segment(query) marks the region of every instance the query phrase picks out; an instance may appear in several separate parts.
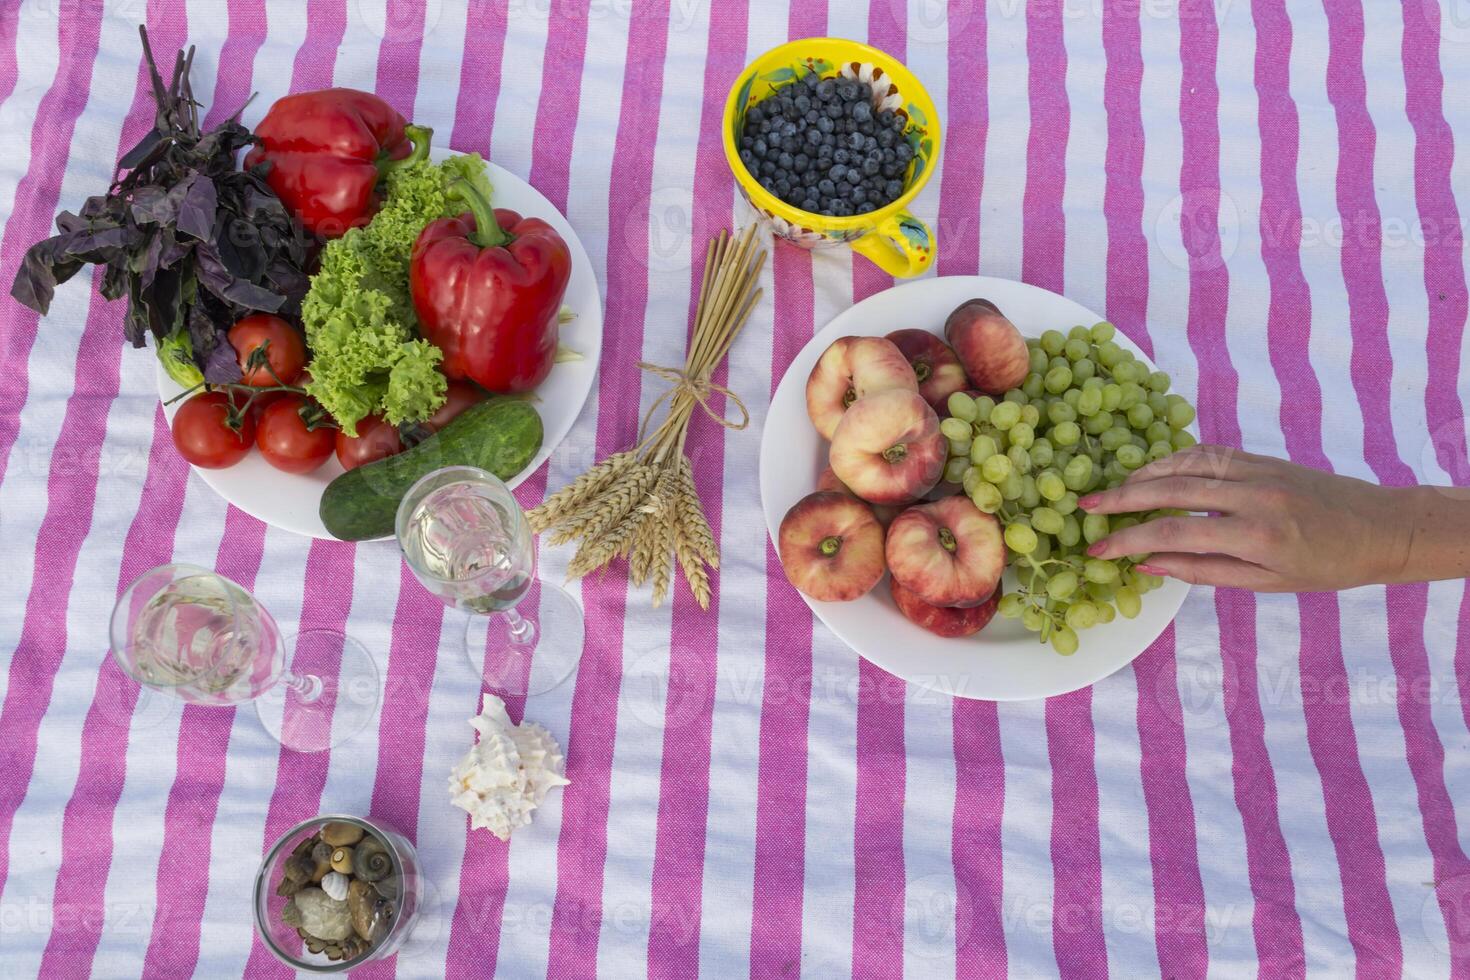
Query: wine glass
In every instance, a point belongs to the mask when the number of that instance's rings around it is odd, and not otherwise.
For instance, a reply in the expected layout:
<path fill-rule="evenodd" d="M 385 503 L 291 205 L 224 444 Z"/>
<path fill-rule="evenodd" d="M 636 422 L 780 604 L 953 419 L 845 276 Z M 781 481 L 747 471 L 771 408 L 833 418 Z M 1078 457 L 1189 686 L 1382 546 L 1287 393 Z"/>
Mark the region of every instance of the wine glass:
<path fill-rule="evenodd" d="M 536 578 L 536 552 L 528 520 L 508 487 L 493 474 L 473 466 L 451 466 L 431 472 L 416 482 L 401 501 L 396 517 L 396 533 L 405 561 L 423 586 L 450 606 L 467 611 L 466 653 L 474 670 L 492 690 L 511 696 L 545 693 L 559 685 L 575 670 L 583 648 L 583 616 L 577 601 L 564 589 Z"/>
<path fill-rule="evenodd" d="M 308 753 L 332 748 L 361 731 L 375 715 L 378 701 L 378 667 L 362 645 L 333 630 L 308 630 L 286 641 L 269 612 L 242 586 L 207 569 L 178 563 L 160 566 L 143 573 L 124 590 L 113 611 L 110 627 L 112 655 L 126 674 L 149 690 L 166 693 L 188 703 L 206 706 L 230 706 L 251 700 L 267 732 L 290 749 Z"/>

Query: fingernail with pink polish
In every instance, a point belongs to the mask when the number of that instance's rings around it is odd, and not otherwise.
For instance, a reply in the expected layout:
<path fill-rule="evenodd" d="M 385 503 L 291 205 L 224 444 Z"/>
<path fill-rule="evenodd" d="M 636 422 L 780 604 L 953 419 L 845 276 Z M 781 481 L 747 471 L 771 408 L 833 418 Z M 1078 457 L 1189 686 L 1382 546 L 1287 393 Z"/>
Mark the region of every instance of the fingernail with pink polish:
<path fill-rule="evenodd" d="M 1082 498 L 1078 502 L 1078 507 L 1085 510 L 1090 510 L 1100 502 L 1100 495 L 1093 494 Z"/>
<path fill-rule="evenodd" d="M 1105 542 L 1100 540 L 1088 546 L 1087 553 L 1092 556 L 1096 556 L 1104 552 Z"/>
<path fill-rule="evenodd" d="M 1164 576 L 1168 573 L 1163 569 L 1144 563 L 1140 563 L 1134 567 L 1145 574 L 1160 576 Z"/>

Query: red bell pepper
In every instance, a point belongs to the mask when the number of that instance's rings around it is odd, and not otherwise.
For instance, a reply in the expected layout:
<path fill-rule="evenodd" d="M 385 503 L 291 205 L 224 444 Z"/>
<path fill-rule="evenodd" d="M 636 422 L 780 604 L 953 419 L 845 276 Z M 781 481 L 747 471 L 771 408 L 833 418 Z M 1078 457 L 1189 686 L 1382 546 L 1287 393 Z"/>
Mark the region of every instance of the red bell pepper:
<path fill-rule="evenodd" d="M 277 196 L 300 217 L 307 230 L 326 238 L 341 237 L 349 228 L 367 224 L 382 204 L 378 184 L 390 169 L 427 158 L 431 130 L 407 124 L 400 114 L 376 95 L 351 89 L 336 88 L 287 96 L 275 102 L 254 131 L 260 143 L 247 154 L 244 165 L 269 164 L 265 179 Z"/>
<path fill-rule="evenodd" d="M 414 244 L 409 273 L 411 292 L 423 336 L 443 351 L 442 371 L 452 379 L 468 379 L 495 393 L 528 392 L 546 378 L 552 367 L 558 343 L 560 307 L 572 272 L 569 246 L 550 225 L 538 218 L 526 218 L 508 209 L 493 209 L 481 193 L 462 179 L 451 186 L 450 195 L 465 202 L 470 210 L 461 216 L 436 220 L 424 228 Z"/>

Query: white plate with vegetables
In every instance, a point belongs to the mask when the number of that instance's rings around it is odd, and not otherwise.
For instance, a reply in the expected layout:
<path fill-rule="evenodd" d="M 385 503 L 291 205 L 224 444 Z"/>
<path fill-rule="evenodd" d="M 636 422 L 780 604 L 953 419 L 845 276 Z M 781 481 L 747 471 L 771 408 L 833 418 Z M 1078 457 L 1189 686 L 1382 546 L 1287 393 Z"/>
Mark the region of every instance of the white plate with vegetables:
<path fill-rule="evenodd" d="M 505 481 L 514 489 L 545 462 L 570 431 L 594 383 L 602 342 L 602 302 L 595 274 L 587 254 L 569 223 L 542 194 L 522 179 L 489 161 L 485 169 L 493 187 L 493 207 L 515 210 L 525 217 L 539 217 L 551 225 L 566 243 L 571 255 L 571 274 L 563 302 L 569 316 L 560 327 L 560 343 L 564 351 L 546 379 L 535 390 L 531 401 L 541 418 L 545 436 L 531 463 Z M 225 468 L 194 468 L 200 477 L 229 503 L 273 526 L 308 536 L 332 539 L 318 512 L 324 490 L 344 469 L 334 457 L 307 474 L 286 473 L 267 462 L 258 450 L 252 449 L 242 460 Z M 160 361 L 156 370 L 158 389 L 171 425 L 183 401 L 170 401 L 186 390 L 166 373 Z M 430 157 L 438 163 L 455 154 L 435 147 Z"/>
<path fill-rule="evenodd" d="M 1025 700 L 1059 695 L 1088 686 L 1128 664 L 1151 644 L 1175 617 L 1188 592 L 1188 584 L 1173 579 L 1144 582 L 1149 591 L 1109 603 L 1113 610 L 1106 621 L 1073 631 L 1078 641 L 1075 653 L 1063 656 L 1017 619 L 996 615 L 975 634 L 961 637 L 935 635 L 901 613 L 890 590 L 893 534 L 880 531 L 865 523 L 860 536 L 869 555 L 876 546 L 886 558 L 876 586 L 871 575 L 850 591 L 860 596 L 850 601 L 820 601 L 802 593 L 811 608 L 834 633 L 867 660 L 907 681 L 951 695 L 984 700 Z M 841 314 L 818 333 L 795 358 L 773 396 L 762 439 L 760 473 L 762 503 L 770 535 L 779 551 L 783 521 L 794 506 L 810 496 L 823 478 L 830 482 L 828 443 L 813 424 L 822 411 L 808 413 L 808 378 L 832 343 L 843 337 L 883 337 L 899 329 L 916 328 L 940 337 L 950 312 L 980 296 L 995 304 L 1026 338 L 1038 338 L 1047 330 L 1059 330 L 1064 338 L 1074 326 L 1090 327 L 1104 319 L 1067 298 L 1023 283 L 986 277 L 941 277 L 900 285 L 862 301 Z M 848 419 L 847 430 L 834 432 L 848 452 L 839 469 L 850 478 L 837 496 L 851 502 L 852 483 L 865 479 L 859 423 Z M 1016 594 L 1019 584 L 1014 565 L 1020 556 L 1000 543 L 999 526 L 976 528 L 982 544 L 1006 556 L 1000 596 Z M 800 586 L 804 573 L 810 592 L 829 588 L 835 567 L 797 557 L 787 561 L 787 574 Z M 816 507 L 799 512 L 797 517 L 810 518 L 814 527 L 822 520 L 842 521 L 852 516 L 852 506 L 825 494 Z M 913 396 L 895 392 L 871 395 L 868 400 L 876 429 L 886 425 L 876 407 L 886 407 L 891 415 L 909 410 Z M 1143 368 L 1126 369 L 1127 376 L 1137 372 L 1144 395 L 1136 400 L 1147 402 L 1147 380 L 1155 366 L 1119 332 L 1109 339 Z M 1097 600 L 1087 601 L 1088 576 L 1078 575 L 1078 584 L 1070 595 L 1071 604 L 1092 606 L 1081 619 L 1103 618 Z M 1075 472 L 1067 475 L 1067 496 L 1056 508 L 1080 523 L 1084 515 L 1075 508 L 1076 494 L 1071 487 L 1086 485 Z M 913 585 L 915 567 L 923 580 L 925 563 L 940 563 L 943 556 L 898 554 L 899 560 L 907 562 L 904 578 Z M 1193 411 L 1178 409 L 1175 416 L 1176 444 L 1192 443 Z M 938 419 L 946 417 L 948 400 L 943 394 L 931 399 L 920 377 L 919 412 L 926 400 L 939 404 Z M 942 435 L 938 455 L 945 463 L 922 462 L 923 466 L 948 465 L 956 447 Z M 1086 373 L 1111 374 L 1097 364 L 1100 346 L 1090 341 L 1083 359 L 1095 362 Z M 1048 417 L 1019 441 L 1035 444 L 1053 427 Z M 1011 518 L 1033 511 L 1019 506 L 1023 501 L 1006 499 L 1002 508 Z M 1059 391 L 1049 393 L 1059 401 L 1069 387 L 1082 388 L 1081 379 L 1064 385 L 1065 377 L 1057 377 Z M 943 584 L 963 591 L 965 574 L 986 574 L 971 568 Z M 952 615 L 946 609 L 937 618 L 954 620 L 953 624 L 977 611 L 973 608 Z M 884 476 L 876 476 L 871 494 L 865 486 L 863 496 L 882 496 Z M 1051 604 L 1059 625 L 1065 625 L 1065 601 Z M 790 529 L 793 541 L 799 541 L 805 523 L 794 519 Z M 902 527 L 922 538 L 921 529 L 906 515 Z M 1120 426 L 1129 426 L 1125 411 L 1115 409 L 1112 415 Z M 832 541 L 829 531 L 818 530 L 809 542 Z M 843 391 L 833 391 L 837 413 L 842 413 Z M 1077 447 L 1101 436 L 1083 431 Z M 1129 464 L 1138 463 L 1132 448 L 1123 452 Z M 945 371 L 937 366 L 930 371 L 930 379 L 939 379 Z M 1058 565 L 1047 565 L 1052 575 L 1069 570 Z M 907 461 L 915 461 L 923 454 L 910 448 Z M 1042 535 L 1049 545 L 1063 540 L 1055 535 Z M 883 365 L 869 365 L 868 372 L 882 374 Z M 957 487 L 950 488 L 960 502 L 967 500 Z M 982 359 L 992 353 L 984 346 L 977 348 Z M 932 422 L 914 424 L 931 427 L 926 439 L 933 439 Z M 867 441 L 889 442 L 879 433 Z M 1075 422 L 1084 424 L 1086 419 L 1073 411 Z M 1133 618 L 1116 612 L 1125 605 Z M 1154 406 L 1164 408 L 1163 391 Z M 1020 469 L 993 463 L 992 469 Z M 1044 523 L 1050 527 L 1054 514 L 1047 514 Z M 903 353 L 912 361 L 915 357 L 906 346 Z M 1052 503 L 1050 498 L 1040 498 L 1042 507 Z M 1002 558 L 995 558 L 994 569 L 998 572 Z M 908 442 L 911 448 L 920 442 L 918 436 Z M 1054 467 L 1036 467 L 1035 475 Z M 1094 570 L 1100 578 L 1108 574 L 1100 568 Z M 984 498 L 984 489 L 970 496 Z M 988 519 L 970 523 L 990 525 Z M 791 554 L 802 554 L 793 544 Z M 1058 438 L 1071 439 L 1071 431 Z M 1112 347 L 1107 360 L 1115 359 Z M 1170 405 L 1181 400 L 1170 396 Z M 900 418 L 891 424 L 905 425 Z"/>

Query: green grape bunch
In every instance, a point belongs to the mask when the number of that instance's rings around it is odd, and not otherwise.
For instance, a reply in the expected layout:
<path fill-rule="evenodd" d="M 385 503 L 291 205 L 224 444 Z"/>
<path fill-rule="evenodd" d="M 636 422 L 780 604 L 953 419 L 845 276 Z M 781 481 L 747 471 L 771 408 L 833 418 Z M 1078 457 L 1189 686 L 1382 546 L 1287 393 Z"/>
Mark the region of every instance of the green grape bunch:
<path fill-rule="evenodd" d="M 1188 428 L 1197 413 L 1181 395 L 1171 393 L 1168 374 L 1151 370 L 1115 341 L 1115 326 L 1104 321 L 1089 327 L 1075 326 L 1066 334 L 1054 329 L 1027 341 L 1031 369 L 1020 387 L 1007 391 L 1000 400 L 958 392 L 950 396 L 941 429 L 950 444 L 945 479 L 958 484 L 980 510 L 995 515 L 1003 526 L 1008 564 L 1016 570 L 1020 588 L 1001 597 L 998 613 L 1017 620 L 1064 656 L 1077 652 L 1079 632 L 1121 616 L 1131 619 L 1140 614 L 1142 594 L 1163 585 L 1163 579 L 1136 569 L 1147 555 L 1131 555 L 1111 562 L 1088 557 L 1086 547 L 1109 534 L 1164 514 L 1156 512 L 1108 516 L 1079 512 L 1078 499 L 1085 494 L 1119 486 L 1132 471 L 1196 443 Z"/>

